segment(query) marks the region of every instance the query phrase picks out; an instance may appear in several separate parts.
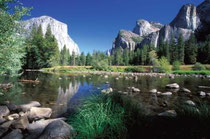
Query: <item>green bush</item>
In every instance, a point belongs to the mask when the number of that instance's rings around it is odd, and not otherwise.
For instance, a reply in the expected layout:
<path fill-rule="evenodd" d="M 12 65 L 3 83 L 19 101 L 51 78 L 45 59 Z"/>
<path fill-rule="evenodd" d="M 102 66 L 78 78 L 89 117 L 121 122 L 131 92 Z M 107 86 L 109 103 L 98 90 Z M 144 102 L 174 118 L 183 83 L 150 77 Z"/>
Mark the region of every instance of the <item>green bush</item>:
<path fill-rule="evenodd" d="M 108 71 L 110 67 L 109 68 L 108 59 L 104 59 L 102 60 L 98 61 L 100 60 L 93 60 L 92 64 L 92 68 L 96 70 L 104 71 Z"/>
<path fill-rule="evenodd" d="M 72 125 L 77 133 L 77 136 L 74 138 L 84 138 L 88 139 L 97 138 L 122 138 L 125 134 L 126 128 L 123 121 L 124 111 L 124 110 L 120 105 L 113 102 L 111 97 L 102 94 L 97 96 L 92 96 L 92 97 L 84 101 L 84 104 L 79 108 L 78 112 L 69 119 L 69 124 Z"/>
<path fill-rule="evenodd" d="M 173 64 L 172 70 L 176 71 L 174 70 L 180 70 L 180 65 L 181 65 L 179 61 L 175 61 Z"/>
<path fill-rule="evenodd" d="M 158 71 L 158 72 L 165 73 L 170 73 L 171 72 L 171 68 L 170 64 L 167 59 L 168 58 L 162 57 L 161 58 L 159 61 L 159 66 L 157 67 Z"/>
<path fill-rule="evenodd" d="M 200 63 L 198 62 L 194 65 L 193 70 L 198 70 L 198 71 L 202 70 L 206 70 L 206 67 Z"/>
<path fill-rule="evenodd" d="M 111 67 L 111 71 L 114 72 L 124 72 L 126 70 L 124 68 L 116 67 Z"/>
<path fill-rule="evenodd" d="M 134 67 L 127 67 L 126 69 L 125 67 L 125 72 L 136 72 L 141 73 L 145 72 L 145 69 L 144 68 Z"/>

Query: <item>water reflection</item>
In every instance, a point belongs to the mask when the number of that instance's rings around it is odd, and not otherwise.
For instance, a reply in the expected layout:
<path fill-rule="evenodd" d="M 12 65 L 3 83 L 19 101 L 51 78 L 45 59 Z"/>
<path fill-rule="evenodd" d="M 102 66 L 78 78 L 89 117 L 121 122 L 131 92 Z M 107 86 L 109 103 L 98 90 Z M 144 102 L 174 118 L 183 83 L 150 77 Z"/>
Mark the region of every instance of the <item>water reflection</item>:
<path fill-rule="evenodd" d="M 197 78 L 189 77 L 177 77 L 174 79 L 170 79 L 167 77 L 156 77 L 142 76 L 137 78 L 139 80 L 129 79 L 124 76 L 112 76 L 110 74 L 108 78 L 104 78 L 104 75 L 79 75 L 71 74 L 65 75 L 55 74 L 51 74 L 36 72 L 27 72 L 20 78 L 30 80 L 40 79 L 40 84 L 25 83 L 21 83 L 16 80 L 12 79 L 8 81 L 3 78 L 2 84 L 3 83 L 13 82 L 14 86 L 15 87 L 8 91 L 4 96 L 0 96 L 0 102 L 3 98 L 17 104 L 24 103 L 31 101 L 39 101 L 43 107 L 49 107 L 53 109 L 53 115 L 56 117 L 74 108 L 80 104 L 80 100 L 84 99 L 93 94 L 101 93 L 99 92 L 105 88 L 112 87 L 115 92 L 129 92 L 128 87 L 133 87 L 138 88 L 142 91 L 137 96 L 133 97 L 138 102 L 145 106 L 147 110 L 150 110 L 154 112 L 158 112 L 162 111 L 166 107 L 162 107 L 167 104 L 169 107 L 180 101 L 202 99 L 197 97 L 196 93 L 199 91 L 209 92 L 210 90 L 202 90 L 197 87 L 200 86 L 209 86 L 210 80 L 208 79 Z M 166 92 L 165 86 L 170 83 L 174 83 L 174 82 L 178 83 L 182 87 L 189 88 L 192 92 L 189 96 L 182 93 L 175 93 L 170 97 L 158 97 L 151 94 L 148 90 L 156 89 L 161 92 Z M 116 81 L 116 77 L 120 78 Z"/>
<path fill-rule="evenodd" d="M 76 81 L 75 83 L 70 82 L 68 87 L 66 88 L 65 89 L 60 86 L 58 89 L 58 94 L 57 98 L 56 103 L 53 109 L 54 109 L 55 117 L 57 117 L 61 115 L 66 112 L 67 112 L 68 107 L 68 103 L 71 98 L 76 94 L 74 93 L 77 93 L 80 86 L 80 83 Z"/>

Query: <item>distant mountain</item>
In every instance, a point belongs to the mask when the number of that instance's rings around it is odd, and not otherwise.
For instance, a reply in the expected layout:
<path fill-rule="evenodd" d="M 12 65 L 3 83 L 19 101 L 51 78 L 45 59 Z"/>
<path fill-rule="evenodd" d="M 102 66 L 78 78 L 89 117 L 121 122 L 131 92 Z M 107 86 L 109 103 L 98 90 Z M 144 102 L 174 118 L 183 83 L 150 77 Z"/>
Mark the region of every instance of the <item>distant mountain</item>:
<path fill-rule="evenodd" d="M 24 29 L 26 29 L 27 32 L 28 30 L 27 34 L 30 33 L 34 25 L 37 27 L 40 25 L 42 26 L 43 33 L 45 34 L 47 30 L 47 26 L 50 25 L 52 33 L 55 37 L 57 39 L 59 50 L 62 50 L 65 44 L 68 49 L 69 49 L 71 55 L 73 51 L 77 54 L 80 54 L 80 51 L 78 46 L 72 39 L 68 34 L 68 29 L 67 25 L 51 17 L 47 16 L 40 16 L 42 17 L 33 18 L 22 22 L 22 25 Z"/>
<path fill-rule="evenodd" d="M 113 43 L 113 45 L 112 49 L 108 51 L 110 55 L 116 48 L 120 48 L 123 49 L 127 48 L 131 50 L 134 50 L 145 45 L 153 45 L 156 47 L 158 46 L 161 40 L 170 42 L 172 38 L 178 39 L 179 35 L 182 34 L 185 40 L 188 40 L 192 33 L 195 33 L 198 39 L 202 39 L 206 35 L 210 33 L 210 0 L 206 0 L 199 5 L 197 7 L 192 4 L 187 4 L 183 6 L 180 10 L 177 15 L 171 23 L 167 25 L 163 25 L 160 23 L 155 22 L 151 22 L 141 19 L 136 22 L 136 26 L 134 27 L 133 31 L 128 31 L 124 30 L 119 32 Z M 132 38 L 138 38 L 133 40 Z"/>

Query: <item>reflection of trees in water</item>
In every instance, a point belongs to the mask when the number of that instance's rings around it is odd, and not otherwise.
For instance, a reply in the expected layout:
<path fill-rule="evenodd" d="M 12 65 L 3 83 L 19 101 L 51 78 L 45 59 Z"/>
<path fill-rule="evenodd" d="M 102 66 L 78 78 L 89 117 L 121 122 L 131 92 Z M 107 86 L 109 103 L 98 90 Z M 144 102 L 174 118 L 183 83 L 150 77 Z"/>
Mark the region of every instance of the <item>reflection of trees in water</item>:
<path fill-rule="evenodd" d="M 0 88 L 0 93 L 2 93 L 5 95 L 0 96 L 0 103 L 4 103 L 6 101 L 12 102 L 13 103 L 18 104 L 22 103 L 21 95 L 22 91 L 22 84 L 17 82 L 17 78 L 15 77 L 0 77 L 0 84 L 4 84 L 11 83 L 12 85 L 12 87 L 7 90 L 1 89 Z"/>
<path fill-rule="evenodd" d="M 56 117 L 66 112 L 67 112 L 68 107 L 67 103 L 68 105 L 69 100 L 73 97 L 75 93 L 77 93 L 78 90 L 80 86 L 80 83 L 78 81 L 74 80 L 74 82 L 70 82 L 68 86 L 64 88 L 61 87 L 61 85 L 58 89 L 58 96 L 56 102 L 56 106 L 55 104 L 54 110 L 56 115 L 55 115 Z"/>

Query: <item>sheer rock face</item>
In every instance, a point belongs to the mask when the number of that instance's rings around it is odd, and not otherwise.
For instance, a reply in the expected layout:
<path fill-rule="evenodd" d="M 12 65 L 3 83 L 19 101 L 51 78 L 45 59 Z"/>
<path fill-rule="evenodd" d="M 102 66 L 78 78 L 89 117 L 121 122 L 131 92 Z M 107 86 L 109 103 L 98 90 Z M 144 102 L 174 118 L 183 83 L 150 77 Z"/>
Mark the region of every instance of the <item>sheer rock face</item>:
<path fill-rule="evenodd" d="M 196 6 L 195 6 L 191 4 L 186 4 L 188 5 L 184 5 L 181 9 L 176 17 L 170 24 L 172 27 L 182 28 L 187 29 L 196 30 L 200 23 L 200 20 L 197 14 L 197 10 Z"/>
<path fill-rule="evenodd" d="M 164 41 L 168 41 L 169 43 L 174 36 L 175 39 L 176 41 L 181 33 L 185 41 L 189 39 L 192 33 L 194 33 L 194 31 L 190 29 L 175 27 L 173 27 L 169 25 L 166 25 L 160 30 L 159 35 L 159 41 L 160 43 L 161 39 Z"/>
<path fill-rule="evenodd" d="M 159 23 L 151 22 L 145 21 L 147 20 L 140 19 L 142 20 L 138 20 L 134 29 L 133 28 L 133 32 L 141 36 L 146 36 L 154 32 L 155 32 L 159 31 L 162 27 L 163 25 Z"/>
<path fill-rule="evenodd" d="M 138 44 L 142 41 L 142 37 L 137 34 L 134 33 L 130 31 L 122 30 L 118 33 L 118 35 L 116 39 L 115 39 L 113 44 L 113 48 L 112 50 L 116 49 L 117 48 L 125 49 L 127 48 L 131 51 L 135 50 L 137 44 Z"/>
<path fill-rule="evenodd" d="M 199 5 L 197 7 L 192 4 L 187 4 L 183 6 L 180 10 L 177 15 L 171 23 L 163 26 L 162 24 L 154 22 L 150 22 L 142 19 L 137 21 L 137 23 L 132 33 L 131 31 L 127 31 L 125 32 L 130 32 L 126 34 L 131 34 L 134 36 L 139 35 L 142 39 L 141 41 L 137 43 L 132 43 L 134 42 L 130 39 L 124 39 L 127 38 L 131 38 L 130 35 L 126 35 L 130 37 L 121 37 L 118 33 L 118 37 L 114 40 L 112 51 L 117 48 L 120 47 L 123 49 L 128 48 L 131 50 L 135 50 L 137 47 L 141 47 L 145 45 L 153 45 L 156 47 L 158 46 L 161 40 L 167 41 L 170 42 L 172 38 L 174 38 L 176 42 L 178 38 L 181 33 L 185 41 L 189 39 L 192 33 L 196 33 L 197 36 L 200 36 L 200 38 L 205 38 L 206 35 L 210 33 L 210 0 L 206 0 Z"/>
<path fill-rule="evenodd" d="M 34 18 L 30 19 L 26 21 L 22 21 L 24 22 L 22 24 L 24 29 L 27 29 L 25 30 L 30 32 L 28 32 L 29 34 L 33 27 L 34 26 L 38 27 L 40 24 L 42 27 L 43 33 L 45 34 L 47 30 L 48 25 L 50 25 L 52 33 L 55 37 L 57 40 L 59 48 L 59 50 L 62 50 L 65 44 L 69 50 L 72 55 L 73 50 L 76 54 L 79 54 L 80 52 L 78 45 L 74 42 L 68 34 L 68 29 L 67 25 L 48 16 L 40 16 L 42 17 Z"/>

